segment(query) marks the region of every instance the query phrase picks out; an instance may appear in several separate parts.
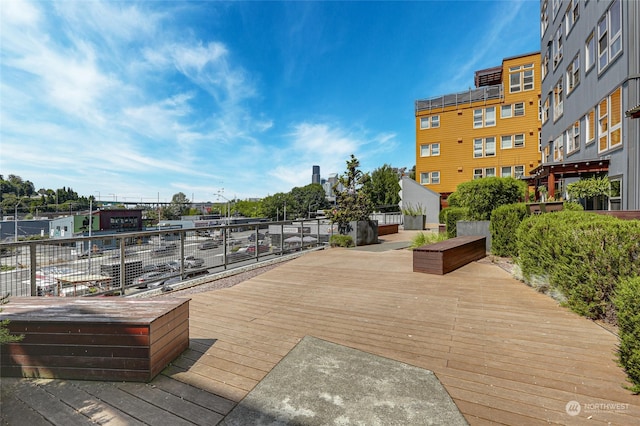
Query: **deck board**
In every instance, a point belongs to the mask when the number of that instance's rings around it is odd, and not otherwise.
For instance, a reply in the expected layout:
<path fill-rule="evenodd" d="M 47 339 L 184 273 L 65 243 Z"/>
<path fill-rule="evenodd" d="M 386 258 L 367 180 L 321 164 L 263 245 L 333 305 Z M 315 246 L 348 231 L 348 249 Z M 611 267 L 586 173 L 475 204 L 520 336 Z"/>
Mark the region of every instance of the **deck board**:
<path fill-rule="evenodd" d="M 625 375 L 615 362 L 616 335 L 567 310 L 546 296 L 535 292 L 489 261 L 474 262 L 443 276 L 413 272 L 411 252 L 404 250 L 377 252 L 331 249 L 305 255 L 233 287 L 191 295 L 189 324 L 190 348 L 148 385 L 67 381 L 75 392 L 84 392 L 102 403 L 102 408 L 113 415 L 113 421 L 130 415 L 144 424 L 213 424 L 230 411 L 306 334 L 434 371 L 471 425 L 583 424 L 589 416 L 589 424 L 631 424 L 640 417 L 640 399 L 624 389 Z M 572 399 L 583 404 L 609 403 L 630 404 L 622 410 L 600 410 L 569 417 L 564 408 Z M 2 401 L 8 417 L 26 406 L 12 397 Z M 186 407 L 196 407 L 191 415 L 175 405 L 183 395 Z M 22 386 L 43 387 L 23 378 Z M 162 410 L 175 412 L 165 418 Z"/>

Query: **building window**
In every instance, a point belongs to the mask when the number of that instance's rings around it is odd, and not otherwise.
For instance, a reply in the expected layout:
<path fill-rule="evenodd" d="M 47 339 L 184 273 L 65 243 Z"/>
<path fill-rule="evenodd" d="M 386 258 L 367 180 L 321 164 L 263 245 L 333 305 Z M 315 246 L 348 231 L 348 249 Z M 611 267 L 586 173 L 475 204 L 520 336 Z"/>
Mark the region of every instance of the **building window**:
<path fill-rule="evenodd" d="M 546 52 L 542 58 L 541 65 L 541 79 L 544 80 L 549 73 L 549 63 L 551 55 L 551 46 L 547 46 Z"/>
<path fill-rule="evenodd" d="M 485 110 L 485 127 L 495 126 L 496 122 L 496 112 L 495 107 L 487 107 Z"/>
<path fill-rule="evenodd" d="M 544 0 L 542 3 L 541 8 L 540 23 L 541 21 L 541 37 L 545 35 L 543 34 L 545 33 L 549 23 L 548 8 L 548 0 Z"/>
<path fill-rule="evenodd" d="M 491 168 L 485 168 L 485 177 L 494 177 L 496 176 L 495 169 L 494 167 L 489 167 Z"/>
<path fill-rule="evenodd" d="M 474 155 L 473 153 L 474 158 L 479 158 L 483 157 L 483 139 L 479 138 L 475 138 L 477 139 L 474 139 Z"/>
<path fill-rule="evenodd" d="M 601 152 L 620 146 L 622 143 L 622 135 L 621 120 L 622 116 L 621 93 L 621 88 L 618 88 L 610 95 L 602 100 L 598 106 L 598 141 L 599 139 L 598 151 Z"/>
<path fill-rule="evenodd" d="M 553 146 L 553 156 L 555 162 L 559 162 L 563 160 L 564 158 L 564 134 L 561 134 L 560 136 L 555 139 Z"/>
<path fill-rule="evenodd" d="M 592 31 L 588 37 L 585 43 L 585 71 L 588 72 L 595 64 L 595 43 L 594 32 Z"/>
<path fill-rule="evenodd" d="M 440 152 L 439 147 L 439 143 L 433 143 L 431 144 L 421 144 L 420 147 L 420 156 L 422 157 L 439 156 Z"/>
<path fill-rule="evenodd" d="M 504 105 L 502 106 L 501 107 L 501 118 L 508 118 L 512 117 L 512 106 L 510 105 Z"/>
<path fill-rule="evenodd" d="M 617 178 L 613 179 L 610 179 L 610 186 L 609 207 L 610 210 L 621 210 L 622 204 L 622 178 Z"/>
<path fill-rule="evenodd" d="M 579 71 L 580 65 L 579 54 L 574 57 L 574 58 L 567 69 L 566 73 L 567 87 L 567 94 L 571 93 L 572 90 L 579 84 L 580 80 L 580 69 Z"/>
<path fill-rule="evenodd" d="M 595 139 L 595 109 L 591 109 L 585 116 L 585 144 L 593 143 Z"/>
<path fill-rule="evenodd" d="M 580 146 L 580 122 L 576 121 L 567 131 L 566 139 L 567 141 L 567 155 L 578 150 Z"/>
<path fill-rule="evenodd" d="M 522 165 L 517 165 L 519 166 L 514 166 L 514 177 L 517 178 L 523 178 L 524 176 L 524 166 Z"/>
<path fill-rule="evenodd" d="M 473 154 L 474 158 L 490 157 L 496 155 L 496 142 L 495 137 L 488 137 L 484 139 L 480 138 L 474 139 L 474 150 Z"/>
<path fill-rule="evenodd" d="M 496 144 L 495 137 L 488 137 L 486 138 L 485 139 L 485 156 L 487 157 L 496 155 Z"/>
<path fill-rule="evenodd" d="M 525 141 L 525 139 L 524 134 L 517 134 L 515 135 L 514 136 L 514 147 L 519 148 L 520 148 L 524 147 Z"/>
<path fill-rule="evenodd" d="M 524 106 L 524 102 L 521 102 L 513 104 L 514 110 L 513 114 L 517 117 L 520 116 L 524 116 L 525 114 Z"/>
<path fill-rule="evenodd" d="M 509 149 L 513 147 L 513 145 L 512 136 L 510 135 L 506 136 L 502 136 L 501 139 L 501 149 Z"/>
<path fill-rule="evenodd" d="M 622 36 L 621 4 L 620 0 L 614 0 L 608 10 L 601 18 L 597 25 L 598 35 L 598 68 L 599 72 L 605 69 L 610 62 L 622 52 Z"/>
<path fill-rule="evenodd" d="M 533 64 L 527 64 L 520 66 L 510 67 L 509 71 L 510 73 L 509 79 L 510 83 L 510 93 L 514 93 L 522 91 L 532 90 L 534 87 L 534 75 Z"/>
<path fill-rule="evenodd" d="M 563 79 L 561 78 L 557 83 L 554 89 L 553 96 L 554 96 L 553 100 L 554 104 L 554 121 L 560 118 L 563 113 L 563 102 L 564 98 L 563 89 Z"/>
<path fill-rule="evenodd" d="M 547 96 L 544 101 L 542 105 L 542 115 L 541 119 L 542 123 L 544 123 L 548 120 L 549 116 L 549 110 L 550 96 Z"/>
<path fill-rule="evenodd" d="M 566 34 L 568 35 L 575 24 L 579 17 L 579 0 L 570 0 L 564 16 L 565 30 Z"/>
<path fill-rule="evenodd" d="M 473 127 L 476 128 L 481 128 L 483 123 L 483 110 L 481 109 L 476 109 L 474 110 L 473 119 Z"/>
<path fill-rule="evenodd" d="M 433 171 L 435 172 L 431 172 L 431 184 L 439 184 L 440 182 L 440 175 L 439 171 Z"/>
<path fill-rule="evenodd" d="M 440 182 L 440 172 L 438 171 L 435 171 L 431 172 L 422 172 L 420 175 L 420 183 L 423 185 L 435 184 L 439 184 Z"/>
<path fill-rule="evenodd" d="M 496 107 L 488 107 L 484 109 L 474 109 L 473 120 L 474 120 L 473 125 L 474 128 L 489 127 L 496 125 Z"/>
<path fill-rule="evenodd" d="M 562 27 L 559 27 L 556 32 L 553 42 L 553 65 L 554 69 L 556 68 L 562 59 L 563 55 L 563 36 Z"/>
<path fill-rule="evenodd" d="M 439 115 L 434 115 L 436 116 L 425 117 L 421 117 L 420 120 L 420 129 L 422 130 L 431 128 L 435 128 L 439 127 Z"/>
<path fill-rule="evenodd" d="M 423 186 L 424 185 L 430 184 L 430 173 L 428 172 L 424 172 L 420 173 L 420 182 Z"/>
<path fill-rule="evenodd" d="M 483 169 L 481 168 L 477 168 L 479 169 L 474 169 L 474 173 L 473 177 L 474 181 L 475 179 L 479 179 L 483 177 Z"/>
<path fill-rule="evenodd" d="M 512 167 L 510 166 L 502 166 L 501 169 L 501 177 L 512 177 Z"/>

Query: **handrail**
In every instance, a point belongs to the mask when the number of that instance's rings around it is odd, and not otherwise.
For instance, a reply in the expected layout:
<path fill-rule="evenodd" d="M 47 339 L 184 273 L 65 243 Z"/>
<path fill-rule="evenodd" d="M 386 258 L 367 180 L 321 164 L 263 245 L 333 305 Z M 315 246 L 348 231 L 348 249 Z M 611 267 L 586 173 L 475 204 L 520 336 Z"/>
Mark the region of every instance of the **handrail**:
<path fill-rule="evenodd" d="M 503 85 L 499 84 L 500 85 L 485 86 L 475 89 L 470 89 L 466 91 L 415 101 L 415 110 L 416 116 L 419 112 L 426 111 L 430 111 L 434 109 L 443 109 L 449 106 L 456 106 L 464 104 L 471 104 L 475 102 L 484 102 L 496 99 L 502 100 L 504 98 Z"/>
<path fill-rule="evenodd" d="M 62 295 L 78 295 L 90 291 L 90 295 L 112 294 L 117 293 L 124 296 L 136 287 L 135 280 L 147 269 L 152 270 L 154 266 L 165 268 L 170 263 L 176 268 L 166 274 L 184 279 L 198 272 L 212 273 L 251 261 L 258 261 L 264 257 L 284 254 L 290 250 L 307 250 L 327 243 L 331 228 L 323 219 L 300 219 L 286 221 L 220 225 L 185 229 L 158 230 L 54 239 L 0 243 L 0 294 L 9 293 L 13 296 Z M 199 243 L 209 240 L 218 241 L 213 237 L 201 237 L 205 233 L 221 236 L 222 249 L 207 250 L 198 248 Z M 200 267 L 190 268 L 187 264 L 186 255 L 205 260 Z M 302 242 L 299 246 L 284 241 L 290 235 L 299 235 Z M 90 247 L 89 255 L 85 258 L 83 248 Z M 259 236 L 268 234 L 268 242 Z M 109 275 L 111 280 L 105 279 L 100 273 Z"/>

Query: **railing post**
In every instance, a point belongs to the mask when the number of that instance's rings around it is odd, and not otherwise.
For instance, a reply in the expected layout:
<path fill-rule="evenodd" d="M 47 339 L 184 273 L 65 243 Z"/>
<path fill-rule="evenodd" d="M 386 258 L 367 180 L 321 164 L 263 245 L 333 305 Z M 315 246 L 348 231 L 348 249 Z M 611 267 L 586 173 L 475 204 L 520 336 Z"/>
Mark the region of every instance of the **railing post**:
<path fill-rule="evenodd" d="M 125 239 L 120 237 L 119 241 L 120 261 L 120 279 L 121 293 L 121 297 L 125 297 L 126 279 L 126 270 L 125 247 Z"/>
<path fill-rule="evenodd" d="M 29 244 L 30 258 L 30 288 L 31 296 L 37 296 L 36 270 L 37 269 L 36 258 L 36 251 L 37 247 L 36 244 Z"/>

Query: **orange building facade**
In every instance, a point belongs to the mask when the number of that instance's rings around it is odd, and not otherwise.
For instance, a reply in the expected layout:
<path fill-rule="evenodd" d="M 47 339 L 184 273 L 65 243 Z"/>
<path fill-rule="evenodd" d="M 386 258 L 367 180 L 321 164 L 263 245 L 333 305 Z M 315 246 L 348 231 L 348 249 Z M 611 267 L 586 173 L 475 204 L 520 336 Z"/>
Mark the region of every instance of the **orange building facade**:
<path fill-rule="evenodd" d="M 490 176 L 523 178 L 541 163 L 540 142 L 541 123 L 540 118 L 540 97 L 541 89 L 540 66 L 540 52 L 503 59 L 501 66 L 475 72 L 475 89 L 418 101 L 415 102 L 416 131 L 416 181 L 426 187 L 441 194 L 443 199 L 456 190 L 458 184 L 472 180 Z"/>

